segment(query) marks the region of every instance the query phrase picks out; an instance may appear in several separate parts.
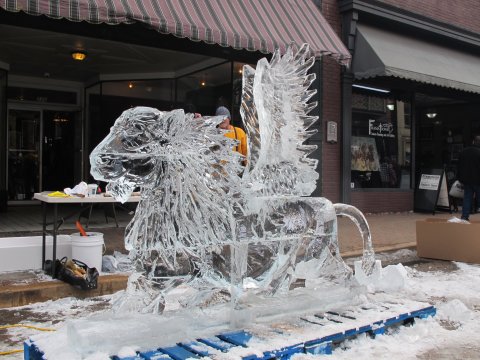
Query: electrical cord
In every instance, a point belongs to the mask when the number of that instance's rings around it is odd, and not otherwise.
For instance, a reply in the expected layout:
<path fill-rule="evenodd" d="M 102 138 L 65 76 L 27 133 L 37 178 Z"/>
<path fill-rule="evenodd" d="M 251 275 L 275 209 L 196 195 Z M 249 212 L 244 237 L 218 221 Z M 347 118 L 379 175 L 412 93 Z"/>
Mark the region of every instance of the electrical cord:
<path fill-rule="evenodd" d="M 0 330 L 4 329 L 13 328 L 23 328 L 32 329 L 40 331 L 56 331 L 55 329 L 43 328 L 35 326 L 20 324 L 12 324 L 14 325 L 10 325 L 0 326 Z M 0 356 L 4 355 L 8 355 L 16 353 L 19 353 L 25 351 L 22 349 L 15 349 L 11 350 L 5 351 L 0 351 Z"/>

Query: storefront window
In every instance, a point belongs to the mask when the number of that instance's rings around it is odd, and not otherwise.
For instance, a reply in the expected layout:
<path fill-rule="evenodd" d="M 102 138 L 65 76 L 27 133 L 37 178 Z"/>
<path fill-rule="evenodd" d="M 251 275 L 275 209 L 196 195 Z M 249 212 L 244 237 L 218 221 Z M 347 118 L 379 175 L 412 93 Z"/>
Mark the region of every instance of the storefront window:
<path fill-rule="evenodd" d="M 410 189 L 411 167 L 411 131 L 410 104 L 391 97 L 384 97 L 361 93 L 353 93 L 352 110 L 351 170 L 351 178 L 354 188 L 395 188 Z"/>
<path fill-rule="evenodd" d="M 2 173 L 0 180 L 0 212 L 6 211 L 7 205 L 7 171 L 3 171 L 7 168 L 7 114 L 6 108 L 7 100 L 6 102 L 7 76 L 7 71 L 0 69 L 0 145 L 0 169 L 1 169 L 0 173 Z"/>
<path fill-rule="evenodd" d="M 87 153 L 91 152 L 96 145 L 108 134 L 110 128 L 123 111 L 136 106 L 147 106 L 156 108 L 163 111 L 169 111 L 175 109 L 183 109 L 187 112 L 195 112 L 207 116 L 214 115 L 217 106 L 225 106 L 231 110 L 232 119 L 231 123 L 236 126 L 241 126 L 240 108 L 242 88 L 242 75 L 243 63 L 227 61 L 209 67 L 170 79 L 105 81 L 91 86 L 85 89 L 86 116 L 85 137 Z M 88 158 L 84 157 L 84 173 L 89 174 L 89 167 Z"/>
<path fill-rule="evenodd" d="M 46 103 L 66 104 L 75 105 L 77 104 L 77 93 L 73 92 L 56 90 L 42 89 L 22 87 L 17 87 L 13 86 L 8 88 L 8 96 L 9 100 L 24 101 Z"/>
<path fill-rule="evenodd" d="M 182 76 L 176 79 L 176 108 L 184 108 L 188 113 L 193 111 L 206 115 L 214 115 L 217 106 L 222 105 L 230 108 L 231 104 L 231 100 L 232 84 L 231 80 L 232 62 L 227 62 Z"/>
<path fill-rule="evenodd" d="M 84 140 L 83 148 L 87 149 L 82 158 L 82 167 L 84 176 L 83 178 L 90 176 L 90 164 L 88 156 L 93 149 L 98 143 L 102 139 L 101 136 L 105 136 L 102 129 L 102 132 L 97 125 L 102 122 L 101 103 L 101 94 L 102 84 L 99 83 L 85 89 L 85 113 L 86 119 L 83 130 L 83 142 Z M 89 179 L 93 181 L 93 178 Z"/>
<path fill-rule="evenodd" d="M 243 88 L 243 68 L 246 63 L 234 62 L 233 67 L 233 72 L 232 95 L 232 109 L 233 107 L 232 120 L 234 125 L 242 127 L 243 126 L 240 112 L 242 92 Z M 249 65 L 255 68 L 255 65 L 251 64 Z"/>
<path fill-rule="evenodd" d="M 101 90 L 98 94 L 92 91 L 88 98 L 90 111 L 90 122 L 89 137 L 92 142 L 93 147 L 108 134 L 110 128 L 123 111 L 133 107 L 142 106 L 152 107 L 164 111 L 170 111 L 174 106 L 174 79 L 163 79 L 161 80 L 140 80 L 103 82 L 101 85 Z"/>
<path fill-rule="evenodd" d="M 176 97 L 177 107 L 182 108 L 190 112 L 194 109 L 203 115 L 214 115 L 215 111 L 218 106 L 226 106 L 231 112 L 231 123 L 236 126 L 242 126 L 240 111 L 242 88 L 243 67 L 244 63 L 238 62 L 227 62 L 180 77 L 176 79 Z"/>

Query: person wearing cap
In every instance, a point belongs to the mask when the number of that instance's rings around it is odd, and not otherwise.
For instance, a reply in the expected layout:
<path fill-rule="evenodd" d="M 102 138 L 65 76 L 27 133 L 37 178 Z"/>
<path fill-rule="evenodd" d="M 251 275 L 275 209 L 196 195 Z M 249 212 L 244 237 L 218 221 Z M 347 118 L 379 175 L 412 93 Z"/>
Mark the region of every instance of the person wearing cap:
<path fill-rule="evenodd" d="M 224 120 L 217 126 L 220 128 L 226 130 L 231 130 L 224 134 L 226 137 L 240 141 L 239 144 L 232 149 L 238 152 L 246 157 L 247 155 L 247 138 L 245 133 L 243 129 L 230 125 L 230 112 L 225 106 L 221 106 L 216 109 L 215 116 L 223 116 Z"/>

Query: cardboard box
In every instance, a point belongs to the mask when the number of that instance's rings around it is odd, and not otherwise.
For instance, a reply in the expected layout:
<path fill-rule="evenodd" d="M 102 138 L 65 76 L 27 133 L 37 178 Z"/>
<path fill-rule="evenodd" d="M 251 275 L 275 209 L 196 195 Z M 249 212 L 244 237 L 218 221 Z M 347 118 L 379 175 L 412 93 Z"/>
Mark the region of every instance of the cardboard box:
<path fill-rule="evenodd" d="M 480 221 L 471 221 L 470 224 L 454 223 L 447 222 L 448 219 L 428 218 L 416 222 L 417 253 L 419 257 L 448 260 L 471 263 L 480 263 Z"/>

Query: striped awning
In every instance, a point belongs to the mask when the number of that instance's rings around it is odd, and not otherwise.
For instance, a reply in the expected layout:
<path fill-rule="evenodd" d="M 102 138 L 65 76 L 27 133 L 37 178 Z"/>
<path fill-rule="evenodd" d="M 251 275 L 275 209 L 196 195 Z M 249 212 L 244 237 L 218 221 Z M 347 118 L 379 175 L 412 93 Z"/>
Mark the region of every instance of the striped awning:
<path fill-rule="evenodd" d="M 32 15 L 44 15 L 56 19 L 63 18 L 73 21 L 85 21 L 91 23 L 103 23 L 112 24 L 142 22 L 163 34 L 172 34 L 178 37 L 234 48 L 271 53 L 278 47 L 282 53 L 288 44 L 294 43 L 298 46 L 307 42 L 315 56 L 329 55 L 338 60 L 341 64 L 348 65 L 351 55 L 312 0 L 0 0 L 0 8 L 14 12 L 23 11 Z"/>

